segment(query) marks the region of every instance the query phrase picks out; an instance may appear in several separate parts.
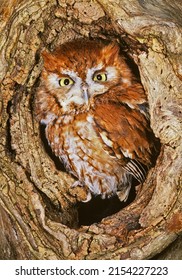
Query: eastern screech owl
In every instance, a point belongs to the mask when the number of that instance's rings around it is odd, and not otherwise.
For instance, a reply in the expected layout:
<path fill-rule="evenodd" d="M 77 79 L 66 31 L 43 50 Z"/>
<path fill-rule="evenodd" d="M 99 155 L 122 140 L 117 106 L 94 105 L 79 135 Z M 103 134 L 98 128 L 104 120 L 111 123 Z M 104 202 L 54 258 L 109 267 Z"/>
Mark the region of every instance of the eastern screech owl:
<path fill-rule="evenodd" d="M 43 51 L 44 67 L 41 76 L 41 83 L 36 96 L 36 105 L 35 109 L 38 120 L 45 125 L 46 137 L 53 152 L 63 163 L 67 171 L 74 175 L 78 180 L 74 185 L 84 186 L 89 189 L 88 200 L 94 195 L 100 195 L 103 199 L 117 194 L 121 201 L 126 201 L 134 178 L 140 183 L 144 181 L 148 169 L 152 163 L 152 155 L 155 148 L 155 138 L 149 124 L 148 108 L 147 101 L 144 91 L 140 83 L 137 82 L 120 51 L 119 47 L 117 43 L 108 43 L 92 40 L 76 40 L 62 45 L 53 53 Z"/>

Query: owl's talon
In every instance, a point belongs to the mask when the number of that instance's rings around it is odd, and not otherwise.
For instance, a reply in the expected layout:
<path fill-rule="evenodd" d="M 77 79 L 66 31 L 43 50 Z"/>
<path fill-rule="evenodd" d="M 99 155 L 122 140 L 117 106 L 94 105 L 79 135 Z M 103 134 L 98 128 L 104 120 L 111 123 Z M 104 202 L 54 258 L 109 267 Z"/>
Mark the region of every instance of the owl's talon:
<path fill-rule="evenodd" d="M 83 203 L 85 203 L 89 202 L 92 198 L 92 196 L 90 192 L 88 190 L 87 197 L 85 200 L 82 200 Z"/>
<path fill-rule="evenodd" d="M 128 187 L 127 189 L 119 191 L 117 191 L 117 195 L 120 201 L 122 202 L 126 202 L 128 198 L 130 190 L 131 187 Z"/>
<path fill-rule="evenodd" d="M 82 202 L 86 203 L 92 199 L 92 196 L 88 188 L 79 181 L 76 181 L 71 187 L 70 193 L 72 193 L 70 194 L 76 196 L 77 200 Z"/>

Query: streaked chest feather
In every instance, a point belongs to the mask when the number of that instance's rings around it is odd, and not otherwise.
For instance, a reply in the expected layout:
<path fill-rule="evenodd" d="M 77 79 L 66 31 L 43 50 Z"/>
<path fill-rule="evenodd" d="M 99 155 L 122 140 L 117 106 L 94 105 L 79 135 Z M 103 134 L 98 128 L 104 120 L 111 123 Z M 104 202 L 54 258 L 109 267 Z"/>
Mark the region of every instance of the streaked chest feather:
<path fill-rule="evenodd" d="M 88 186 L 92 193 L 97 195 L 100 194 L 109 196 L 116 192 L 118 186 L 126 180 L 126 178 L 123 174 L 122 166 L 117 158 L 110 155 L 104 147 L 102 137 L 107 144 L 106 136 L 97 134 L 94 121 L 91 115 L 81 114 L 72 118 L 63 115 L 60 120 L 59 118 L 53 128 L 49 125 L 47 128 L 47 137 L 49 140 L 50 144 L 56 155 L 60 157 L 68 171 L 78 178 L 81 184 Z"/>

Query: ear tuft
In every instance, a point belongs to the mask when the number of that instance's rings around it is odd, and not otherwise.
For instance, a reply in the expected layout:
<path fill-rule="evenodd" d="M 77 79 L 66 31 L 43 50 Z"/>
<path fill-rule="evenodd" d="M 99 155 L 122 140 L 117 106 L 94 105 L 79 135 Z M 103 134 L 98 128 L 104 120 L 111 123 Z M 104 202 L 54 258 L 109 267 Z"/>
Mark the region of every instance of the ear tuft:
<path fill-rule="evenodd" d="M 117 59 L 119 55 L 120 50 L 119 45 L 115 42 L 113 42 L 103 48 L 102 53 L 105 59 L 106 63 L 111 64 L 109 63 L 114 63 L 115 59 Z"/>
<path fill-rule="evenodd" d="M 55 56 L 48 52 L 49 51 L 44 50 L 41 54 L 43 58 L 44 64 L 44 68 L 50 71 L 53 71 L 51 70 L 55 69 L 55 67 L 57 63 L 56 64 L 56 60 Z"/>

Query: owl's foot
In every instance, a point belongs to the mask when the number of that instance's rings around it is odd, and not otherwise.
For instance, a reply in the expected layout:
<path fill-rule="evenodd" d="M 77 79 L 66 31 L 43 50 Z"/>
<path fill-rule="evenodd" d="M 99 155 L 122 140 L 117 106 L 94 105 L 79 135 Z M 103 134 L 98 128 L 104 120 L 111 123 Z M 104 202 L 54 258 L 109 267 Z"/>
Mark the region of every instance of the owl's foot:
<path fill-rule="evenodd" d="M 106 192 L 101 194 L 101 197 L 104 201 L 104 199 L 108 199 L 114 196 L 114 193 L 112 192 L 107 192 L 109 193 Z"/>
<path fill-rule="evenodd" d="M 126 202 L 128 198 L 130 191 L 131 186 L 127 186 L 129 187 L 123 189 L 119 191 L 117 191 L 117 195 L 120 201 L 122 202 L 122 201 Z"/>
<path fill-rule="evenodd" d="M 79 181 L 76 181 L 71 187 L 70 191 L 71 195 L 75 196 L 77 199 L 77 200 L 85 203 L 91 200 L 92 198 L 91 192 L 90 192 L 88 188 Z"/>

